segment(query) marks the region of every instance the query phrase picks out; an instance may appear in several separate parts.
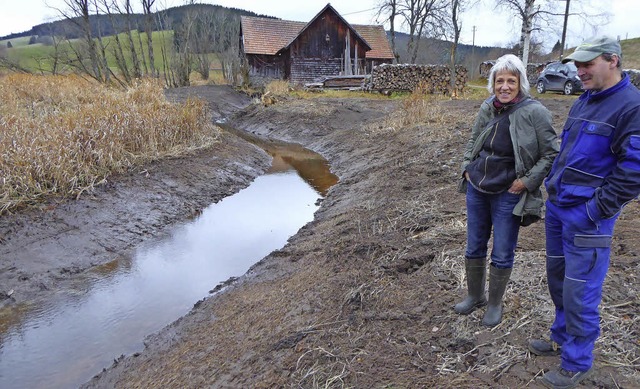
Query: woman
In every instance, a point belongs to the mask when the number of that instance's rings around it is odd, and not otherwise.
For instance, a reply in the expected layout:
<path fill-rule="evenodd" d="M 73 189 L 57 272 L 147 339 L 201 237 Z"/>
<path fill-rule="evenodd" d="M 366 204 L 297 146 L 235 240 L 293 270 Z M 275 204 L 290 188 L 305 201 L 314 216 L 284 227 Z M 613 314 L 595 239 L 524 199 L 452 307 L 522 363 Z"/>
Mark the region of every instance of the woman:
<path fill-rule="evenodd" d="M 492 327 L 500 323 L 502 319 L 502 300 L 512 269 L 520 225 L 527 225 L 540 218 L 543 202 L 540 186 L 548 172 L 559 149 L 555 130 L 552 126 L 552 116 L 544 106 L 530 97 L 528 81 L 524 64 L 514 55 L 508 54 L 498 59 L 492 68 L 488 81 L 488 89 L 492 96 L 482 103 L 463 157 L 461 192 L 466 193 L 467 213 L 467 247 L 465 253 L 465 267 L 467 279 L 468 296 L 453 308 L 460 314 L 469 314 L 477 308 L 488 304 L 485 294 L 486 258 L 491 231 L 493 227 L 493 247 L 491 253 L 488 306 L 481 324 Z"/>

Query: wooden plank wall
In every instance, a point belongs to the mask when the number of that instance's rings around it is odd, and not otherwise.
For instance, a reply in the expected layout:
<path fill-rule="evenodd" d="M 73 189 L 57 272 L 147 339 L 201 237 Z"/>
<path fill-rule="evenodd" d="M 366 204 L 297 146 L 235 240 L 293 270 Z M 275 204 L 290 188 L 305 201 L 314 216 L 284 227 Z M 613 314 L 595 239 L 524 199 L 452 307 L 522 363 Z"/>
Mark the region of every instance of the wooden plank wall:
<path fill-rule="evenodd" d="M 292 58 L 291 69 L 290 82 L 294 84 L 301 84 L 320 81 L 327 76 L 334 76 L 340 74 L 341 66 L 341 59 L 302 58 Z"/>

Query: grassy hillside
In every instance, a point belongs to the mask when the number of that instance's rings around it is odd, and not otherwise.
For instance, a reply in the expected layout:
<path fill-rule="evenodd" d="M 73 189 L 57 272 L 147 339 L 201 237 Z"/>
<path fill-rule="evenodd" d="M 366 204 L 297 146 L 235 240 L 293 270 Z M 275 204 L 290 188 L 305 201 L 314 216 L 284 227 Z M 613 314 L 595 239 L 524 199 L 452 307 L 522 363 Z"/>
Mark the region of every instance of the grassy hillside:
<path fill-rule="evenodd" d="M 152 14 L 154 22 L 153 30 L 162 30 L 182 25 L 185 16 L 189 13 L 202 14 L 207 13 L 222 15 L 224 19 L 239 17 L 240 15 L 265 17 L 269 18 L 273 16 L 260 15 L 253 12 L 235 8 L 211 4 L 200 4 L 196 3 L 162 9 Z M 93 36 L 101 35 L 105 36 L 113 35 L 115 31 L 122 31 L 124 26 L 129 26 L 133 29 L 144 30 L 145 22 L 145 15 L 139 14 L 123 15 L 116 12 L 113 16 L 113 21 L 106 14 L 96 15 L 91 15 L 90 22 Z M 57 35 L 64 36 L 71 39 L 78 38 L 84 34 L 75 22 L 63 18 L 58 20 L 33 26 L 29 31 L 0 36 L 1 40 L 7 39 L 26 38 L 32 36 Z"/>
<path fill-rule="evenodd" d="M 640 38 L 632 38 L 634 39 L 622 40 L 621 43 L 623 55 L 623 59 L 622 63 L 624 68 L 629 69 L 640 69 Z"/>
<path fill-rule="evenodd" d="M 54 57 L 56 49 L 53 45 L 46 45 L 39 43 L 28 45 L 29 37 L 21 37 L 12 39 L 0 41 L 0 46 L 5 47 L 5 52 L 8 59 L 24 68 L 37 73 L 43 72 L 47 73 L 52 71 L 52 58 Z M 163 69 L 162 49 L 169 53 L 173 40 L 173 31 L 154 31 L 152 35 L 155 61 L 154 62 L 156 69 Z M 109 67 L 115 72 L 117 71 L 116 61 L 112 48 L 116 47 L 114 36 L 102 38 L 107 50 L 107 59 Z M 142 41 L 142 50 L 145 54 L 145 58 L 148 58 L 147 39 L 146 34 L 133 31 L 134 49 L 139 56 L 141 52 L 140 41 Z M 76 46 L 82 44 L 78 39 L 71 40 L 62 42 L 58 47 L 58 51 L 61 53 L 71 52 L 71 44 Z M 129 38 L 124 34 L 119 34 L 119 38 L 123 44 L 125 53 L 129 50 Z M 7 44 L 10 40 L 13 48 L 6 48 Z M 128 62 L 131 59 L 127 57 Z"/>

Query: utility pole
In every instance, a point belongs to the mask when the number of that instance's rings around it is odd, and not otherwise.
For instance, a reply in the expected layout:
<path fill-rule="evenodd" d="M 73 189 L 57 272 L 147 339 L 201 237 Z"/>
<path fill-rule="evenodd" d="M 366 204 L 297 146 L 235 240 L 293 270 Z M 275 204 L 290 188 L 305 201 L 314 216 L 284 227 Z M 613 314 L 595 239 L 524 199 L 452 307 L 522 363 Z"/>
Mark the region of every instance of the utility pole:
<path fill-rule="evenodd" d="M 570 0 L 563 0 L 566 1 L 566 5 L 564 17 L 564 22 L 561 41 L 561 45 L 559 57 L 560 61 L 563 57 L 563 55 L 565 46 L 566 32 L 567 28 L 568 20 L 570 5 Z"/>
<path fill-rule="evenodd" d="M 471 66 L 472 67 L 471 76 L 473 78 L 475 78 L 475 70 L 476 72 L 475 65 L 475 34 L 477 27 L 474 25 L 472 28 L 472 47 Z"/>

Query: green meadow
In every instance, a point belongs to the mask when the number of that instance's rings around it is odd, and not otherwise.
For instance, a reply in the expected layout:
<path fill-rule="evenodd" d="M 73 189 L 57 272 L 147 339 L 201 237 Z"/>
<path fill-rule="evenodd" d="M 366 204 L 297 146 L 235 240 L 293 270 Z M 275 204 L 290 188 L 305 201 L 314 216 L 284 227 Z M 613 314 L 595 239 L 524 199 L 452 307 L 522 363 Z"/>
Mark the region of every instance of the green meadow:
<path fill-rule="evenodd" d="M 0 41 L 0 46 L 7 47 L 7 42 L 11 42 L 12 47 L 6 49 L 7 58 L 21 67 L 36 73 L 49 73 L 52 69 L 51 59 L 55 56 L 56 48 L 52 45 L 46 45 L 39 43 L 28 45 L 30 37 L 22 37 L 14 39 Z M 173 30 L 152 32 L 155 69 L 164 69 L 163 50 L 168 57 L 171 52 L 171 46 L 173 42 Z M 114 52 L 117 46 L 115 35 L 101 38 L 106 48 L 108 65 L 115 73 L 118 69 Z M 143 52 L 148 60 L 147 35 L 136 30 L 132 32 L 135 52 L 139 55 Z M 77 46 L 83 43 L 77 39 L 72 40 L 61 40 L 58 46 L 59 53 L 72 52 L 72 46 Z M 131 61 L 129 45 L 129 36 L 122 32 L 118 37 L 125 53 L 127 63 L 131 68 Z M 142 48 L 139 46 L 142 41 Z"/>

